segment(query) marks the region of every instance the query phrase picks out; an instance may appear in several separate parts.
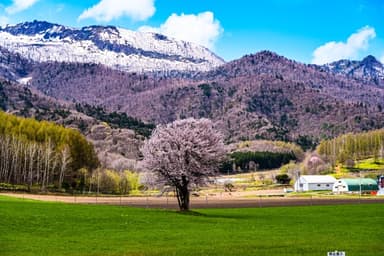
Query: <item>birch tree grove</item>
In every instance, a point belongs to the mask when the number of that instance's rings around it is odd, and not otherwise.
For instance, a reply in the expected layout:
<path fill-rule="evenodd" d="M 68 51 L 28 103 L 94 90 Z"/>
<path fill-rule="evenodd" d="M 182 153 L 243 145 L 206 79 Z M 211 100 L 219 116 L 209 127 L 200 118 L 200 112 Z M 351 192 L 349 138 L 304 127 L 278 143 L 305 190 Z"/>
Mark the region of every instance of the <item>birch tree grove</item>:
<path fill-rule="evenodd" d="M 358 160 L 372 157 L 376 159 L 384 157 L 384 129 L 383 129 L 359 133 L 350 133 L 342 135 L 330 140 L 323 140 L 317 148 L 317 152 L 324 157 L 334 166 L 337 162 L 342 163 L 349 159 Z"/>
<path fill-rule="evenodd" d="M 0 157 L 1 161 L 0 166 L 0 182 L 12 184 L 26 184 L 30 189 L 32 185 L 40 184 L 42 191 L 49 185 L 52 185 L 56 179 L 58 167 L 55 163 L 59 160 L 60 154 L 54 152 L 52 144 L 48 141 L 47 143 L 43 143 L 29 142 L 21 139 L 14 136 L 0 135 Z"/>
<path fill-rule="evenodd" d="M 178 120 L 170 124 L 157 126 L 150 139 L 146 141 L 142 149 L 144 157 L 142 166 L 157 175 L 158 181 L 174 187 L 177 196 L 179 207 L 181 211 L 188 211 L 190 203 L 190 189 L 194 186 L 202 185 L 206 182 L 208 178 L 217 174 L 219 165 L 223 160 L 226 153 L 224 147 L 222 135 L 214 130 L 212 122 L 207 119 L 201 119 L 197 120 L 190 118 L 183 120 Z"/>
<path fill-rule="evenodd" d="M 84 167 L 90 170 L 97 167 L 98 163 L 97 157 L 92 147 L 78 131 L 65 128 L 52 123 L 44 122 L 39 122 L 35 120 L 22 118 L 0 112 L 0 183 L 27 185 L 29 190 L 33 186 L 38 187 L 42 190 L 46 190 L 49 187 L 55 187 L 61 189 L 63 183 L 72 184 L 79 169 Z"/>

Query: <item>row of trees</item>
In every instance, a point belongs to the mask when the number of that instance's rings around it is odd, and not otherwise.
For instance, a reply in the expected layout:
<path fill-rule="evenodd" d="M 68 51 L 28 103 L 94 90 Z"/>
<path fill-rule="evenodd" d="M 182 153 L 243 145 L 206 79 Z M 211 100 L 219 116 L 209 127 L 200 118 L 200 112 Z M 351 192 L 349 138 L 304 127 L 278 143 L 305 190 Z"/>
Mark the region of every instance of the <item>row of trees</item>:
<path fill-rule="evenodd" d="M 290 153 L 294 154 L 296 158 L 302 160 L 304 157 L 304 153 L 301 147 L 294 143 L 281 141 L 259 140 L 254 140 L 252 141 L 243 141 L 238 143 L 236 148 L 235 151 L 239 151 L 244 152 L 248 151 L 251 152 L 264 152 L 285 153 Z"/>
<path fill-rule="evenodd" d="M 68 146 L 64 146 L 61 150 L 56 150 L 50 139 L 46 142 L 40 143 L 21 139 L 15 136 L 5 135 L 0 135 L 0 181 L 5 183 L 14 184 L 26 184 L 30 188 L 35 184 L 39 184 L 44 191 L 47 186 L 54 184 L 61 188 L 67 170 L 71 162 L 70 152 Z"/>
<path fill-rule="evenodd" d="M 49 186 L 53 186 L 60 188 L 65 183 L 75 187 L 75 180 L 78 175 L 78 170 L 85 168 L 89 170 L 95 169 L 99 164 L 97 157 L 91 144 L 76 130 L 70 129 L 48 122 L 39 122 L 33 119 L 20 118 L 0 111 L 0 182 L 15 184 L 24 184 L 30 186 L 40 186 L 43 191 Z"/>
<path fill-rule="evenodd" d="M 155 124 L 147 124 L 135 118 L 129 116 L 123 112 L 108 112 L 103 108 L 99 106 L 94 106 L 87 104 L 76 104 L 76 110 L 80 112 L 84 113 L 89 116 L 91 116 L 101 121 L 107 122 L 111 126 L 115 128 L 125 128 L 134 130 L 137 133 L 142 135 L 146 137 L 150 136 L 152 131 L 155 127 Z"/>
<path fill-rule="evenodd" d="M 353 160 L 359 160 L 373 157 L 375 158 L 384 157 L 384 129 L 379 129 L 381 130 L 376 130 L 367 132 L 354 134 L 352 133 L 345 134 L 330 140 L 323 140 L 317 148 L 317 152 L 326 159 L 334 166 L 337 162 L 342 163 L 350 159 Z"/>
<path fill-rule="evenodd" d="M 229 155 L 229 160 L 224 163 L 221 168 L 221 171 L 229 171 L 227 170 L 236 171 L 255 171 L 258 169 L 271 169 L 278 168 L 285 164 L 289 163 L 292 160 L 296 160 L 296 155 L 292 152 L 253 152 L 249 151 L 245 152 L 237 151 L 239 152 L 234 152 Z"/>

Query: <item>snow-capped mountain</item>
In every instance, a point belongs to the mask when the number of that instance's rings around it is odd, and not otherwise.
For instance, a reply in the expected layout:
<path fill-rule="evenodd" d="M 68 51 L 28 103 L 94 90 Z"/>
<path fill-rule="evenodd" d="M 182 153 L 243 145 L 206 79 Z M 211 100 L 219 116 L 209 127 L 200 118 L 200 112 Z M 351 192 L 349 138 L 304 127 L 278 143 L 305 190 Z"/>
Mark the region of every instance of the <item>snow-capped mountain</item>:
<path fill-rule="evenodd" d="M 341 60 L 324 65 L 323 67 L 332 72 L 342 74 L 351 77 L 375 82 L 378 85 L 384 85 L 384 65 L 377 60 L 373 55 L 369 55 L 361 61 Z"/>
<path fill-rule="evenodd" d="M 206 71 L 223 64 L 224 61 L 206 48 L 189 42 L 175 40 L 159 34 L 137 32 L 111 26 L 91 26 L 78 29 L 41 21 L 33 21 L 0 28 L 0 46 L 12 52 L 17 53 L 33 61 L 42 62 L 54 61 L 65 62 L 93 63 L 102 64 L 119 70 L 136 72 L 177 70 L 182 71 Z"/>

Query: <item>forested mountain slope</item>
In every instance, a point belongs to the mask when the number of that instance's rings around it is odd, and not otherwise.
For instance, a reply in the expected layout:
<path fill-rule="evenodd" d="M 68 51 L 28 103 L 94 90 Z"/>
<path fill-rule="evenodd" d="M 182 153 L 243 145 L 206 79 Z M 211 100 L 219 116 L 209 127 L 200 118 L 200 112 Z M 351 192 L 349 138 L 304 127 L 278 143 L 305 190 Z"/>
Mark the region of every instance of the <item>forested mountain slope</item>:
<path fill-rule="evenodd" d="M 334 72 L 323 66 L 302 64 L 268 51 L 263 51 L 228 63 L 207 72 L 171 73 L 167 74 L 155 73 L 138 74 L 114 70 L 99 64 L 50 62 L 44 63 L 20 64 L 17 68 L 23 70 L 30 70 L 25 77 L 16 78 L 25 82 L 30 88 L 34 88 L 54 98 L 97 106 L 103 106 L 108 112 L 115 111 L 124 112 L 128 115 L 150 123 L 167 123 L 177 119 L 189 117 L 205 117 L 213 119 L 218 129 L 224 133 L 227 142 L 235 142 L 240 140 L 273 139 L 293 141 L 310 144 L 325 138 L 336 136 L 345 132 L 369 130 L 384 127 L 384 87 L 367 79 L 358 78 L 339 72 Z"/>
<path fill-rule="evenodd" d="M 38 120 L 47 120 L 80 131 L 94 146 L 103 167 L 115 168 L 117 166 L 127 168 L 132 168 L 140 154 L 139 149 L 145 136 L 149 134 L 153 128 L 153 125 L 145 124 L 124 114 L 114 113 L 107 112 L 101 108 L 78 104 L 77 105 L 62 101 L 57 100 L 43 95 L 37 91 L 32 91 L 28 88 L 24 86 L 4 80 L 0 80 L 0 109 L 19 116 L 28 117 L 32 117 Z"/>
<path fill-rule="evenodd" d="M 383 127 L 384 115 L 382 109 L 384 105 L 384 89 L 374 84 L 325 71 L 313 66 L 299 63 L 270 52 L 265 51 L 254 55 L 249 55 L 208 72 L 195 74 L 192 78 L 161 77 L 149 74 L 145 75 L 118 73 L 101 66 L 49 63 L 43 69 L 54 74 L 44 76 L 43 72 L 37 70 L 31 84 L 52 96 L 64 99 L 103 105 L 110 109 L 121 110 L 137 118 L 156 123 L 166 123 L 179 118 L 192 117 L 198 118 L 205 117 L 213 119 L 218 127 L 226 136 L 228 142 L 246 139 L 264 138 L 296 141 L 304 139 L 315 140 L 326 137 L 330 137 L 350 131 L 360 131 Z"/>

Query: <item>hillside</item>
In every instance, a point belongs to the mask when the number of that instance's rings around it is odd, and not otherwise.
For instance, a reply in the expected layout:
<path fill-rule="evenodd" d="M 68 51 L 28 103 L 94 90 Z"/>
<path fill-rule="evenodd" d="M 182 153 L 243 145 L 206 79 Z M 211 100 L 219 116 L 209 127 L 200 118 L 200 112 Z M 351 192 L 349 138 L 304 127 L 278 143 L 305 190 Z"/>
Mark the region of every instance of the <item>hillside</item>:
<path fill-rule="evenodd" d="M 12 80 L 16 80 L 23 77 L 26 77 L 32 70 L 33 63 L 20 55 L 21 54 L 16 54 L 11 52 L 4 48 L 0 47 L 0 77 Z"/>
<path fill-rule="evenodd" d="M 38 120 L 46 120 L 54 122 L 61 125 L 81 131 L 94 146 L 102 165 L 108 168 L 132 168 L 135 164 L 137 159 L 140 155 L 139 149 L 144 138 L 142 134 L 148 135 L 152 126 L 144 124 L 137 120 L 131 119 L 125 115 L 121 115 L 117 113 L 109 113 L 100 108 L 94 108 L 84 105 L 75 105 L 62 101 L 57 100 L 44 95 L 37 91 L 32 91 L 28 88 L 24 86 L 3 80 L 0 80 L 0 109 L 19 116 L 28 117 L 32 117 Z"/>
<path fill-rule="evenodd" d="M 380 63 L 370 57 L 360 62 L 350 62 L 366 71 L 351 73 L 343 65 L 331 70 L 329 66 L 305 65 L 268 51 L 259 52 L 225 64 L 207 72 L 132 73 L 116 70 L 100 64 L 52 62 L 39 63 L 27 60 L 5 49 L 0 49 L 4 56 L 0 70 L 1 74 L 8 74 L 7 78 L 21 82 L 56 99 L 104 107 L 108 112 L 119 111 L 124 112 L 129 116 L 151 123 L 167 123 L 180 118 L 193 117 L 197 118 L 204 117 L 213 119 L 218 129 L 224 133 L 227 142 L 235 142 L 240 140 L 273 139 L 298 142 L 306 148 L 313 147 L 320 139 L 333 137 L 346 132 L 367 130 L 381 128 L 384 123 L 384 87 L 380 86 L 381 79 L 379 67 Z M 9 63 L 5 59 L 13 59 Z"/>
<path fill-rule="evenodd" d="M 207 72 L 183 74 L 165 77 L 158 74 L 146 74 L 128 73 L 111 69 L 98 64 L 64 63 L 52 62 L 32 65 L 32 72 L 28 73 L 29 85 L 54 98 L 103 106 L 109 111 L 122 111 L 133 117 L 152 123 L 167 123 L 179 118 L 192 117 L 198 118 L 205 117 L 213 119 L 220 130 L 225 134 L 227 142 L 234 142 L 239 140 L 272 139 L 294 141 L 311 146 L 322 138 L 333 137 L 346 132 L 368 130 L 382 127 L 384 123 L 384 88 L 372 83 L 340 74 L 335 74 L 318 66 L 302 64 L 268 51 L 264 51 L 253 55 L 248 55 Z"/>

